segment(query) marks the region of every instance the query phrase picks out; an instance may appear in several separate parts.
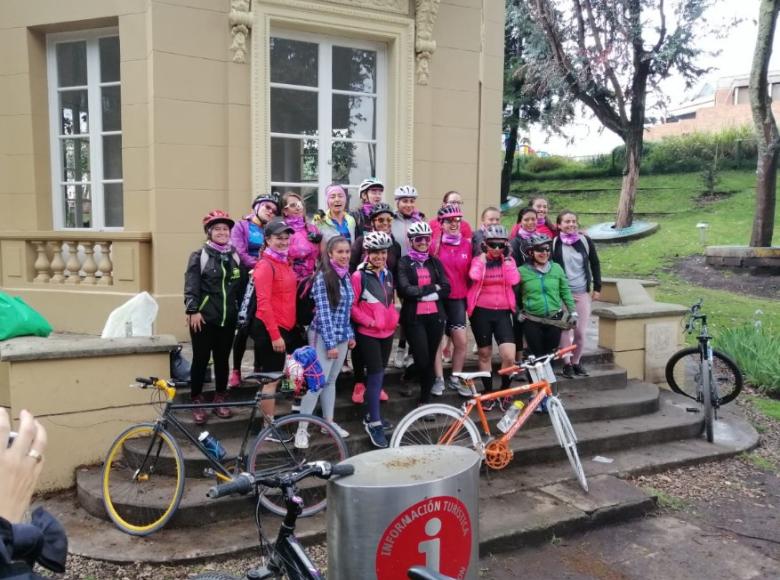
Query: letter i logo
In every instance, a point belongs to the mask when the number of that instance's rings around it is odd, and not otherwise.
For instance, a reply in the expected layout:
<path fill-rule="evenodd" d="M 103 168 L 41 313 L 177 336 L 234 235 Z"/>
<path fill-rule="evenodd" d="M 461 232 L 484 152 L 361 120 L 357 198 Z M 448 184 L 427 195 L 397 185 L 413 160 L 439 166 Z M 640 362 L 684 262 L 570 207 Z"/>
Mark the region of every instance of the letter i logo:
<path fill-rule="evenodd" d="M 436 572 L 440 572 L 440 555 L 441 551 L 440 540 L 434 537 L 441 531 L 442 524 L 440 518 L 431 518 L 425 525 L 425 533 L 427 537 L 431 539 L 420 542 L 418 546 L 418 553 L 424 554 L 426 561 L 425 566 Z"/>

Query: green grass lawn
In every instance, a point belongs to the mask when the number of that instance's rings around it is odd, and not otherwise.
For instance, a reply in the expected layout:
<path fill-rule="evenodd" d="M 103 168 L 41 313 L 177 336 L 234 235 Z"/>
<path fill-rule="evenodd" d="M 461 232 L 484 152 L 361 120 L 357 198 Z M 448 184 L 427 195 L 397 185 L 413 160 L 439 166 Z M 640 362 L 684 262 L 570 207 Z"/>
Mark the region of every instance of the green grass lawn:
<path fill-rule="evenodd" d="M 744 245 L 748 243 L 753 219 L 755 192 L 755 174 L 748 171 L 722 172 L 717 190 L 729 194 L 715 201 L 703 203 L 697 199 L 703 188 L 698 174 L 655 175 L 641 177 L 635 212 L 651 214 L 647 219 L 660 223 L 660 231 L 646 238 L 623 244 L 600 244 L 599 252 L 604 276 L 647 278 L 657 279 L 662 283 L 658 293 L 658 300 L 688 305 L 702 296 L 714 330 L 751 321 L 756 310 L 763 310 L 763 323 L 780 333 L 780 302 L 691 285 L 667 270 L 678 258 L 704 253 L 696 223 L 708 222 L 707 245 Z M 512 186 L 512 193 L 526 200 L 536 194 L 544 195 L 550 202 L 550 215 L 554 217 L 564 208 L 577 212 L 584 227 L 613 219 L 618 200 L 621 182 L 620 178 L 516 182 Z M 774 244 L 780 244 L 780 203 L 776 214 Z M 505 218 L 508 225 L 515 222 L 516 214 Z"/>

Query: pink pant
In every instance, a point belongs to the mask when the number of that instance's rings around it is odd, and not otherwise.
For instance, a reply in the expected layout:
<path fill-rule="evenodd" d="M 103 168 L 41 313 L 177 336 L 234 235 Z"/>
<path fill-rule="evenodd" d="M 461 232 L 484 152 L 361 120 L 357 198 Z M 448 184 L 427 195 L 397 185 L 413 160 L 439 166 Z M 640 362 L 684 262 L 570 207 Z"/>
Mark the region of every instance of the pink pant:
<path fill-rule="evenodd" d="M 585 347 L 587 332 L 591 310 L 592 300 L 589 293 L 578 293 L 573 295 L 575 303 L 578 320 L 577 326 L 572 330 L 562 332 L 559 344 L 561 348 L 569 346 L 573 343 L 576 344 L 576 348 L 570 356 L 564 357 L 571 364 L 579 364 Z"/>

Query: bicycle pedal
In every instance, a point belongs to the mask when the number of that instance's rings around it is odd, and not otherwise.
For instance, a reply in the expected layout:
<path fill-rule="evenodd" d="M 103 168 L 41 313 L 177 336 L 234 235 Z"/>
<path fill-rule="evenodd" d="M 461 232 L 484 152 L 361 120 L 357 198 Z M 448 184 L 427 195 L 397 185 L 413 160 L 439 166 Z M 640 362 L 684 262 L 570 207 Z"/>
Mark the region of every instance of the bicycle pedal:
<path fill-rule="evenodd" d="M 687 409 L 686 407 L 686 412 L 693 413 L 699 413 L 701 409 L 697 408 L 688 407 Z"/>

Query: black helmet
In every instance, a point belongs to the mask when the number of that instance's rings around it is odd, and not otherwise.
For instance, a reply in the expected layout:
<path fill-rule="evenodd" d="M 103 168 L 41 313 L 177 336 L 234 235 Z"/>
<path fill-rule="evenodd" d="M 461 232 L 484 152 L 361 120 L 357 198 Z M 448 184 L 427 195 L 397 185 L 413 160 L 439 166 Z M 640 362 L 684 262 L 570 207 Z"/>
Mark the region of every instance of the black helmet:
<path fill-rule="evenodd" d="M 369 217 L 371 222 L 372 221 L 381 214 L 386 213 L 392 216 L 394 215 L 394 211 L 389 204 L 382 202 L 375 204 L 371 210 Z"/>
<path fill-rule="evenodd" d="M 543 234 L 534 234 L 529 238 L 529 243 L 526 250 L 526 254 L 530 256 L 533 249 L 543 246 L 551 246 L 552 241 L 547 235 Z"/>
<path fill-rule="evenodd" d="M 279 195 L 275 192 L 270 192 L 272 193 L 267 193 L 256 196 L 252 203 L 252 209 L 255 210 L 258 205 L 263 202 L 273 203 L 276 207 L 277 214 L 279 211 Z"/>

